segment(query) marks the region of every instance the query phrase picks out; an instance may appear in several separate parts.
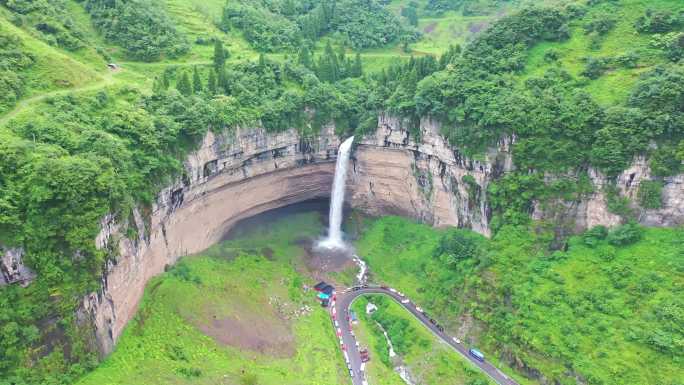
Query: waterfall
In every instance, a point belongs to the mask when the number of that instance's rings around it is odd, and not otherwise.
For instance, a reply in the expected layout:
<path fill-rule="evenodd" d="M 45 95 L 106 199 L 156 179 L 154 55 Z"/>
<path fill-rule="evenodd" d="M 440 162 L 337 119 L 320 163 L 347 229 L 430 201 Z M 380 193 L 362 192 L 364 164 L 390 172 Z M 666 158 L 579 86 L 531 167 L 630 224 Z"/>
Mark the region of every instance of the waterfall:
<path fill-rule="evenodd" d="M 329 216 L 329 226 L 328 237 L 321 242 L 320 246 L 327 248 L 344 248 L 341 229 L 344 200 L 346 179 L 351 147 L 354 137 L 352 136 L 343 142 L 339 148 L 335 171 L 334 179 L 331 197 L 331 202 Z"/>

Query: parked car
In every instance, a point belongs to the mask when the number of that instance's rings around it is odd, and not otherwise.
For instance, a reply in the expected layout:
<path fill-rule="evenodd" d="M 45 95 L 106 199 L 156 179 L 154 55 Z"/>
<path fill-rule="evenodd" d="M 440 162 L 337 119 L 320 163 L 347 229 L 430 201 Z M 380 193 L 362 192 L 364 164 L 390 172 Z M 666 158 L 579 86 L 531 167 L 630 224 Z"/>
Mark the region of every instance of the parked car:
<path fill-rule="evenodd" d="M 459 344 L 461 343 L 460 339 L 456 338 L 457 337 L 452 337 L 452 339 L 455 343 Z"/>
<path fill-rule="evenodd" d="M 406 298 L 400 301 L 402 302 L 401 303 L 403 304 L 407 304 L 411 301 L 410 300 Z"/>

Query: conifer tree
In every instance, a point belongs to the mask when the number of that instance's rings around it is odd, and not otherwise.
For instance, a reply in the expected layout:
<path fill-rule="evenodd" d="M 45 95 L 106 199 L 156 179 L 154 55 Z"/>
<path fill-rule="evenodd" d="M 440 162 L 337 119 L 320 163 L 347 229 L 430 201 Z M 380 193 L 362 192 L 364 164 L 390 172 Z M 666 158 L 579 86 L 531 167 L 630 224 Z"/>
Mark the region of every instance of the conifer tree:
<path fill-rule="evenodd" d="M 225 63 L 227 57 L 226 52 L 223 46 L 223 44 L 219 39 L 215 39 L 213 59 L 214 67 L 217 68 L 223 67 Z"/>
<path fill-rule="evenodd" d="M 230 88 L 228 82 L 227 75 L 225 69 L 225 67 L 221 67 L 218 71 L 217 81 L 218 85 L 218 91 L 223 93 L 227 95 L 230 94 L 229 89 Z"/>
<path fill-rule="evenodd" d="M 298 56 L 298 64 L 299 64 L 307 68 L 312 69 L 312 61 L 311 56 L 309 50 L 306 46 L 303 46 L 300 50 Z"/>
<path fill-rule="evenodd" d="M 363 74 L 363 70 L 361 57 L 360 53 L 356 53 L 354 63 L 352 67 L 351 76 L 354 77 L 361 77 Z"/>
<path fill-rule="evenodd" d="M 167 91 L 170 85 L 169 75 L 167 71 L 165 70 L 162 75 L 161 84 L 162 89 Z"/>
<path fill-rule="evenodd" d="M 208 83 L 208 90 L 211 95 L 216 95 L 217 93 L 217 83 L 216 72 L 213 68 L 209 70 Z"/>
<path fill-rule="evenodd" d="M 183 72 L 183 73 L 177 82 L 176 85 L 177 90 L 184 96 L 188 96 L 192 94 L 192 87 L 189 76 L 187 72 Z"/>
<path fill-rule="evenodd" d="M 194 93 L 198 93 L 202 92 L 203 88 L 201 79 L 198 71 L 196 65 L 193 69 L 193 80 L 192 85 L 193 83 L 193 89 Z"/>

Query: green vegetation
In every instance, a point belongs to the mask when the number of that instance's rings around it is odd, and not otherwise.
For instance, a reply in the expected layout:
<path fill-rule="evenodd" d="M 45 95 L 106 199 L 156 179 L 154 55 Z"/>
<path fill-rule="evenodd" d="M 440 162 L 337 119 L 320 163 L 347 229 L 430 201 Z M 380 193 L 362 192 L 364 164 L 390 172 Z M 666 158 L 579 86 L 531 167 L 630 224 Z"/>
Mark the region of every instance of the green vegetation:
<path fill-rule="evenodd" d="M 125 48 L 127 55 L 135 59 L 146 61 L 158 60 L 165 56 L 175 57 L 187 52 L 189 48 L 185 37 L 177 31 L 175 26 L 157 0 L 132 0 L 126 1 L 86 0 L 84 5 L 86 10 L 92 15 L 93 22 L 100 30 L 106 39 Z"/>
<path fill-rule="evenodd" d="M 137 205 L 145 213 L 159 189 L 182 174 L 182 160 L 207 131 L 228 132 L 238 126 L 264 126 L 270 133 L 293 128 L 312 136 L 324 125 L 334 121 L 339 135 L 370 134 L 376 127 L 378 114 L 386 111 L 401 118 L 417 139 L 420 119 L 429 117 L 441 122 L 444 136 L 465 155 L 477 156 L 500 139 L 516 135 L 512 150 L 517 170 L 491 183 L 485 192 L 472 179 L 464 178 L 470 198 L 488 198 L 492 209 L 491 227 L 498 233 L 513 225 L 527 225 L 534 205 L 547 206 L 558 200 L 574 201 L 594 191 L 586 170 L 591 166 L 612 177 L 624 170 L 636 155 L 647 155 L 655 179 L 639 188 L 639 204 L 646 209 L 659 206 L 659 182 L 682 171 L 684 156 L 684 82 L 681 2 L 674 0 L 624 0 L 581 3 L 546 1 L 542 7 L 519 8 L 523 2 L 487 0 L 459 1 L 399 1 L 209 0 L 133 0 L 129 1 L 77 0 L 0 1 L 0 165 L 0 245 L 24 247 L 26 264 L 39 275 L 28 289 L 13 286 L 0 288 L 0 376 L 22 383 L 70 383 L 97 363 L 85 339 L 88 332 L 76 324 L 74 312 L 82 295 L 98 288 L 103 265 L 117 256 L 113 250 L 96 250 L 92 242 L 103 216 L 110 214 L 124 225 Z M 483 269 L 491 258 L 477 247 L 440 253 L 424 266 L 433 274 L 456 285 L 469 285 L 463 274 Z M 607 188 L 608 207 L 628 220 L 636 217 L 628 201 Z M 456 315 L 462 306 L 447 296 L 435 299 Z M 432 255 L 438 240 L 414 247 L 418 255 Z M 613 243 L 634 238 L 628 226 L 613 236 Z M 455 237 L 454 245 L 464 242 L 465 233 Z M 115 62 L 121 66 L 108 71 L 107 62 Z M 566 240 L 555 239 L 554 248 Z"/>
<path fill-rule="evenodd" d="M 38 1 L 23 1 L 1 0 L 0 4 L 6 7 L 12 14 L 10 21 L 15 25 L 20 27 L 25 26 L 31 32 L 50 44 L 72 51 L 82 48 L 88 43 L 85 32 L 80 27 L 74 20 L 67 7 L 68 3 L 66 0 Z"/>
<path fill-rule="evenodd" d="M 483 349 L 491 359 L 512 365 L 520 376 L 534 379 L 541 377 L 564 384 L 575 383 L 575 375 L 592 384 L 679 384 L 681 370 L 683 330 L 682 308 L 683 274 L 684 232 L 683 228 L 665 229 L 645 229 L 631 223 L 608 232 L 605 228 L 593 228 L 583 236 L 570 238 L 567 251 L 549 251 L 550 234 L 531 231 L 524 227 L 503 227 L 491 241 L 456 230 L 440 231 L 399 218 L 387 217 L 370 223 L 357 245 L 359 254 L 364 256 L 377 281 L 386 283 L 403 291 L 453 331 L 467 329 L 465 340 Z M 470 241 L 450 242 L 470 236 Z"/>
<path fill-rule="evenodd" d="M 413 382 L 425 384 L 482 385 L 492 383 L 473 366 L 450 348 L 437 340 L 427 329 L 396 303 L 384 296 L 367 296 L 359 298 L 351 308 L 359 316 L 360 324 L 354 327 L 357 338 L 362 346 L 369 346 L 371 360 L 365 365 L 369 383 L 384 385 L 400 385 L 404 383 L 397 373 L 393 371 L 395 365 L 402 365 L 408 368 Z M 379 308 L 371 315 L 365 314 L 365 306 L 370 301 Z M 390 358 L 387 340 L 382 331 L 386 331 L 397 357 Z"/>
<path fill-rule="evenodd" d="M 283 1 L 267 0 L 253 1 L 242 0 L 238 1 L 229 1 L 223 12 L 221 27 L 224 31 L 236 27 L 242 30 L 247 40 L 259 51 L 271 52 L 277 49 L 291 50 L 303 43 L 311 45 L 324 35 L 330 33 L 339 35 L 344 45 L 350 46 L 356 49 L 382 46 L 400 39 L 409 42 L 417 39 L 417 34 L 404 25 L 377 0 L 327 0 L 316 3 L 309 0 L 291 0 Z"/>
<path fill-rule="evenodd" d="M 239 238 L 216 245 L 199 256 L 186 257 L 172 269 L 149 283 L 140 310 L 127 327 L 113 354 L 96 370 L 79 381 L 77 385 L 180 384 L 217 384 L 229 380 L 231 384 L 253 383 L 262 385 L 291 384 L 346 384 L 349 376 L 338 363 L 342 360 L 328 314 L 317 302 L 312 294 L 303 292 L 302 283 L 311 284 L 311 280 L 297 272 L 302 266 L 303 250 L 291 241 L 303 236 L 318 236 L 321 224 L 316 214 L 295 214 L 243 234 Z M 302 310 L 307 305 L 311 310 Z"/>

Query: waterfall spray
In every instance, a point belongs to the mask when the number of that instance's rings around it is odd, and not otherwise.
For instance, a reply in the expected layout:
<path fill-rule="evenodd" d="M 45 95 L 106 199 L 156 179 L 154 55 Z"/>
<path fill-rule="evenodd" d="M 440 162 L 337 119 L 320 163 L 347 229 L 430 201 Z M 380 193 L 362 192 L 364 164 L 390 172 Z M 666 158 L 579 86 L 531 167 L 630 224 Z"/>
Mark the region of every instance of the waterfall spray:
<path fill-rule="evenodd" d="M 339 148 L 335 171 L 334 179 L 331 197 L 331 202 L 329 216 L 329 226 L 328 237 L 322 241 L 319 245 L 326 248 L 345 248 L 342 236 L 341 228 L 344 200 L 346 179 L 351 147 L 354 137 L 352 136 L 343 142 Z"/>

